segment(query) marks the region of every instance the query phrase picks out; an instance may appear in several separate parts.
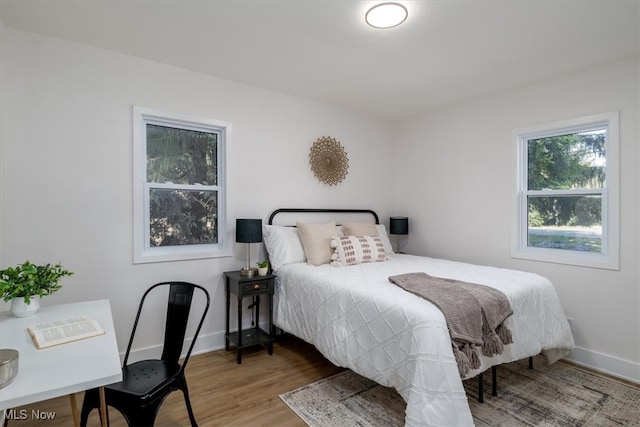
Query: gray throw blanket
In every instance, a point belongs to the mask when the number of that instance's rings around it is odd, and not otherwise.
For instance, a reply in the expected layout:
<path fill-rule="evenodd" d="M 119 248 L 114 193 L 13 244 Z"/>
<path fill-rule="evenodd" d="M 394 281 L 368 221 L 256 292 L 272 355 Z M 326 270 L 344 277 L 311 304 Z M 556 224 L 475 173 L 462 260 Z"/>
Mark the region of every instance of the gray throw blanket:
<path fill-rule="evenodd" d="M 470 369 L 477 369 L 481 366 L 476 346 L 481 346 L 484 355 L 490 357 L 503 352 L 504 346 L 513 342 L 510 330 L 502 323 L 513 313 L 509 301 L 503 293 L 488 286 L 434 277 L 422 272 L 415 272 L 388 277 L 389 281 L 397 285 L 405 290 L 428 300 L 438 307 L 445 316 L 452 341 L 453 350 L 461 376 L 466 376 Z"/>

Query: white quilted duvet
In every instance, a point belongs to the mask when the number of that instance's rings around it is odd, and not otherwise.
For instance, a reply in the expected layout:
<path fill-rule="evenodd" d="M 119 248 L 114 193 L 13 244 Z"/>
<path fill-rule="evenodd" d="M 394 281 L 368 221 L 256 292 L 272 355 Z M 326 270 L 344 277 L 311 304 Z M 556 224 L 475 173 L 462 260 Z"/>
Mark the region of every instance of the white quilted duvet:
<path fill-rule="evenodd" d="M 313 344 L 328 360 L 339 366 L 346 367 L 383 385 L 395 388 L 407 403 L 406 426 L 470 426 L 473 422 L 454 356 L 444 316 L 433 304 L 388 282 L 387 278 L 392 275 L 422 271 L 434 276 L 454 279 L 491 286 L 503 292 L 510 300 L 514 313 L 506 322 L 513 334 L 514 344 L 506 346 L 503 354 L 488 358 L 481 356 L 482 368 L 470 372 L 468 379 L 495 365 L 520 359 L 543 352 L 552 364 L 566 354 L 574 346 L 573 337 L 554 288 L 547 279 L 536 274 L 409 255 L 392 254 L 389 261 L 343 267 L 313 266 L 303 263 L 288 264 L 279 268 L 275 296 L 275 322 L 277 326 Z"/>

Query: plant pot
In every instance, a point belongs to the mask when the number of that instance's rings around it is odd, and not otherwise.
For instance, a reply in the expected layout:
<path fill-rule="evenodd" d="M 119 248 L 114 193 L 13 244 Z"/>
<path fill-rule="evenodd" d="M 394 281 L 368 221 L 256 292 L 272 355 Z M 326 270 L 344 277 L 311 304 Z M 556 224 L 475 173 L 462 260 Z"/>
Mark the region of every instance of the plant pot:
<path fill-rule="evenodd" d="M 259 267 L 258 270 L 258 275 L 261 276 L 266 276 L 268 272 L 268 267 Z"/>
<path fill-rule="evenodd" d="M 26 317 L 30 317 L 36 314 L 40 308 L 40 298 L 35 296 L 31 296 L 29 304 L 25 303 L 24 298 L 22 297 L 15 298 L 11 300 L 11 313 L 16 317 L 24 318 Z"/>

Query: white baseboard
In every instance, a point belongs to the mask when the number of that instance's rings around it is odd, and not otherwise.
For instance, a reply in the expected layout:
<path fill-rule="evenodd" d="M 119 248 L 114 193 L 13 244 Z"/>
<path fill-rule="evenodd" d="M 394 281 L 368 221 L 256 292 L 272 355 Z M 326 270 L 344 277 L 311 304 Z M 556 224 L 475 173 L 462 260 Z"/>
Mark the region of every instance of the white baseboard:
<path fill-rule="evenodd" d="M 225 332 L 216 332 L 218 333 L 200 334 L 192 352 L 192 355 L 201 354 L 222 349 L 225 347 Z M 159 358 L 162 351 L 162 344 L 152 346 L 133 350 L 132 350 L 129 356 L 129 363 L 141 360 Z M 191 343 L 191 339 L 187 339 L 183 348 L 187 349 Z M 124 356 L 124 352 L 119 355 L 122 362 Z"/>
<path fill-rule="evenodd" d="M 618 358 L 613 356 L 579 347 L 575 347 L 566 358 L 568 360 L 579 365 L 626 380 L 640 384 L 640 363 L 630 361 Z"/>

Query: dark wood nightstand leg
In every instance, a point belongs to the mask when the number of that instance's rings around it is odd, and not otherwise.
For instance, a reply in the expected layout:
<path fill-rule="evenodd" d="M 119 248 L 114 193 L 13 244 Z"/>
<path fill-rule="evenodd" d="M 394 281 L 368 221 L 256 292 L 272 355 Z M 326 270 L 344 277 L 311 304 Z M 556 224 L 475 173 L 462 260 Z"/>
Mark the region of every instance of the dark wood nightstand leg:
<path fill-rule="evenodd" d="M 226 317 L 225 350 L 228 351 L 230 350 L 230 343 L 229 339 L 230 329 L 230 297 L 229 280 L 228 276 L 225 281 L 226 285 L 225 287 L 226 293 Z"/>
<path fill-rule="evenodd" d="M 268 350 L 269 356 L 273 354 L 274 329 L 273 322 L 273 293 L 270 293 L 268 297 L 269 311 L 269 324 L 268 329 L 269 339 Z"/>
<path fill-rule="evenodd" d="M 237 354 L 237 364 L 241 364 L 242 354 L 242 302 L 242 298 L 238 298 L 238 303 L 237 312 L 238 318 L 237 322 L 238 326 L 238 333 Z"/>
<path fill-rule="evenodd" d="M 254 297 L 255 317 L 255 325 L 256 331 L 257 331 L 259 327 L 260 311 L 260 295 L 255 295 Z"/>

